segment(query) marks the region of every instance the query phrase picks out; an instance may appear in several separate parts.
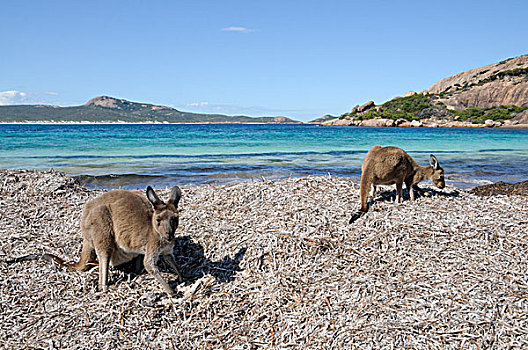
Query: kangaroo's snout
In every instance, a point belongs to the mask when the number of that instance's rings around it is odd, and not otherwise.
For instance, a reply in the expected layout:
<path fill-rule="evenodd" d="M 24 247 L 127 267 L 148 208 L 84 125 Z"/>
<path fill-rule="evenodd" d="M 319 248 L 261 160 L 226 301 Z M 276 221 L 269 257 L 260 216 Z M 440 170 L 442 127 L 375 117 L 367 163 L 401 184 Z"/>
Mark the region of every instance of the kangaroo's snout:
<path fill-rule="evenodd" d="M 155 221 L 160 220 L 157 224 L 157 228 L 156 229 L 163 238 L 170 241 L 171 240 L 175 237 L 175 232 L 178 226 L 173 224 L 173 220 L 165 218 L 163 219 L 159 218 Z"/>

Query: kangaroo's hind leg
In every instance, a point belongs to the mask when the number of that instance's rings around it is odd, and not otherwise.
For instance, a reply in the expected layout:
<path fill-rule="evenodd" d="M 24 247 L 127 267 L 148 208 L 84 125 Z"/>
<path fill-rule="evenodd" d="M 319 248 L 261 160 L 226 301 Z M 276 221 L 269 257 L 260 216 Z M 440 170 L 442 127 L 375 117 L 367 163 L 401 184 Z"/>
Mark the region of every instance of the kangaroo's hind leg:
<path fill-rule="evenodd" d="M 403 200 L 402 192 L 403 186 L 403 181 L 400 181 L 396 182 L 396 198 L 395 202 L 397 203 L 401 203 Z"/>
<path fill-rule="evenodd" d="M 377 187 L 374 183 L 373 185 L 372 183 L 369 195 L 372 199 L 373 200 L 374 200 L 377 192 Z"/>
<path fill-rule="evenodd" d="M 99 289 L 105 292 L 108 281 L 108 273 L 110 260 L 115 249 L 114 234 L 111 214 L 109 208 L 105 205 L 100 205 L 92 209 L 83 219 L 83 234 L 89 237 L 99 261 Z"/>
<path fill-rule="evenodd" d="M 408 179 L 406 180 L 405 181 L 406 187 L 408 190 L 411 202 L 415 200 L 414 191 L 413 192 L 414 186 L 412 184 L 412 179 Z"/>
<path fill-rule="evenodd" d="M 363 173 L 361 178 L 360 185 L 360 211 L 364 213 L 368 212 L 368 196 L 370 188 L 371 184 L 372 186 L 372 181 L 365 175 Z"/>

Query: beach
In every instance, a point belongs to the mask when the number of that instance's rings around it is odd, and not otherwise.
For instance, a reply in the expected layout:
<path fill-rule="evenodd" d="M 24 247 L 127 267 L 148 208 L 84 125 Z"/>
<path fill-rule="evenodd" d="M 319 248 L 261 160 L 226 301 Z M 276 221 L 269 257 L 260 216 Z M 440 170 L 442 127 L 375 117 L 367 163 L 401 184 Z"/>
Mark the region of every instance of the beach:
<path fill-rule="evenodd" d="M 393 203 L 394 189 L 388 188 L 377 196 L 369 212 L 350 226 L 348 221 L 359 205 L 359 186 L 350 178 L 330 176 L 311 176 L 217 184 L 182 185 L 180 226 L 174 252 L 185 282 L 176 286 L 176 276 L 167 272 L 162 273 L 179 292 L 173 299 L 162 292 L 157 281 L 147 273 L 136 274 L 112 268 L 108 293 L 97 291 L 98 268 L 85 272 L 71 271 L 46 261 L 31 261 L 8 265 L 4 260 L 32 253 L 53 253 L 69 261 L 77 261 L 81 247 L 80 216 L 85 202 L 104 191 L 84 188 L 74 179 L 54 171 L 0 170 L 0 279 L 1 313 L 0 338 L 5 348 L 62 348 L 193 349 L 216 348 L 250 349 L 287 347 L 308 349 L 345 348 L 371 349 L 390 348 L 448 349 L 521 348 L 528 347 L 528 286 L 526 249 L 528 242 L 528 201 L 526 196 L 510 195 L 479 196 L 448 185 L 443 191 L 424 183 L 425 194 L 413 202 Z M 169 195 L 167 188 L 160 191 L 162 199 Z"/>

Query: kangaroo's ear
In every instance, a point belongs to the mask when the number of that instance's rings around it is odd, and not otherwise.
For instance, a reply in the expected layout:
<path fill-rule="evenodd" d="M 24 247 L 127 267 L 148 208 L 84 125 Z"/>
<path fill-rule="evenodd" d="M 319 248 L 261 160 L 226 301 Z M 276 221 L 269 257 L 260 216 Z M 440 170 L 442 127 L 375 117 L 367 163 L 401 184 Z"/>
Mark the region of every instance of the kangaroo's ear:
<path fill-rule="evenodd" d="M 439 167 L 439 163 L 437 159 L 434 155 L 431 154 L 430 157 L 430 164 L 434 170 L 437 170 Z"/>
<path fill-rule="evenodd" d="M 168 202 L 168 204 L 173 204 L 177 209 L 179 201 L 181 197 L 181 190 L 178 186 L 174 186 L 171 191 Z"/>
<path fill-rule="evenodd" d="M 155 209 L 156 208 L 160 206 L 164 204 L 163 203 L 159 198 L 152 188 L 149 185 L 146 190 L 146 195 L 149 201 L 151 202 Z"/>

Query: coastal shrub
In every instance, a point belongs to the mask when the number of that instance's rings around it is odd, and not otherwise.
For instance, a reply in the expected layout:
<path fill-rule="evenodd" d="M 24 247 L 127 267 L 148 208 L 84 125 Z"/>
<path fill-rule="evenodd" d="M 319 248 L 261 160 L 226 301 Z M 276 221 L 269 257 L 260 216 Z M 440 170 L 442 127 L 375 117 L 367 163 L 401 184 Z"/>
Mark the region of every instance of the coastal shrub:
<path fill-rule="evenodd" d="M 482 85 L 495 80 L 505 78 L 503 77 L 512 76 L 518 77 L 521 76 L 528 76 L 528 68 L 515 68 L 517 69 L 508 70 L 499 72 L 489 77 L 478 82 L 476 85 Z"/>
<path fill-rule="evenodd" d="M 473 123 L 480 124 L 484 123 L 488 119 L 495 121 L 503 121 L 511 119 L 515 117 L 519 113 L 523 111 L 528 109 L 528 107 L 508 106 L 497 106 L 499 107 L 483 108 L 479 108 L 473 107 L 458 111 L 454 111 L 455 115 L 459 116 L 459 120 L 464 121 L 468 121 Z"/>
<path fill-rule="evenodd" d="M 362 114 L 356 114 L 356 118 L 360 120 L 364 120 L 376 118 L 376 117 L 396 120 L 403 119 L 410 121 L 445 114 L 445 106 L 440 104 L 436 103 L 434 95 L 428 95 L 416 94 L 411 96 L 395 98 L 378 107 L 378 109 L 372 109 Z"/>
<path fill-rule="evenodd" d="M 471 107 L 464 110 L 452 111 L 448 110 L 444 104 L 436 101 L 437 95 L 425 95 L 417 94 L 412 96 L 406 97 L 396 98 L 374 109 L 374 108 L 364 113 L 350 115 L 356 119 L 363 120 L 378 118 L 383 118 L 396 120 L 400 119 L 404 119 L 408 121 L 432 118 L 444 119 L 456 115 L 460 121 L 463 121 L 478 124 L 482 124 L 488 119 L 502 122 L 513 118 L 519 113 L 528 109 L 528 107 L 508 106 L 500 106 L 488 108 L 481 108 Z M 523 68 L 524 69 L 502 72 L 508 74 L 520 74 L 519 72 L 527 70 Z"/>
<path fill-rule="evenodd" d="M 457 93 L 461 91 L 464 91 L 475 86 L 480 86 L 493 81 L 502 79 L 506 77 L 524 77 L 524 80 L 528 80 L 528 70 L 527 66 L 522 68 L 519 68 L 508 70 L 498 72 L 484 79 L 479 80 L 476 82 L 470 83 L 466 82 L 462 87 L 460 84 L 455 84 L 451 87 L 449 87 L 444 91 L 438 94 L 439 97 L 447 97 Z M 489 71 L 485 70 L 478 73 L 479 76 Z M 507 62 L 507 60 L 500 63 L 499 64 Z M 517 64 L 522 65 L 523 63 Z"/>

